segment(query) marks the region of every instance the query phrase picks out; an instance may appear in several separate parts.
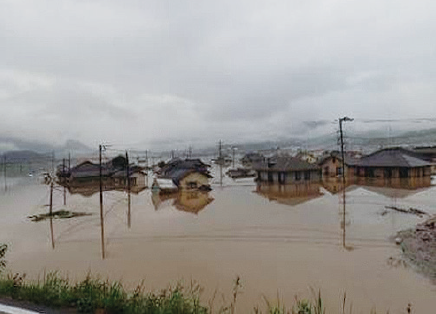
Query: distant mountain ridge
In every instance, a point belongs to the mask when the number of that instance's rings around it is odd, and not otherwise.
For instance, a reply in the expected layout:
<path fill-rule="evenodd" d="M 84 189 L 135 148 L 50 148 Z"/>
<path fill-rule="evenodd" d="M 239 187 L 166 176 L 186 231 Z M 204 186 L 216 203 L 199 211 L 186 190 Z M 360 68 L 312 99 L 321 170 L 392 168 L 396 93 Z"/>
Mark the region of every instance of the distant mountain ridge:
<path fill-rule="evenodd" d="M 386 130 L 371 130 L 359 132 L 345 132 L 345 138 L 346 148 L 366 152 L 371 152 L 383 147 L 396 146 L 414 147 L 417 146 L 432 146 L 436 145 L 436 128 L 422 129 L 422 130 L 398 132 L 390 136 L 386 136 Z M 96 149 L 92 149 L 79 141 L 75 140 L 67 140 L 64 145 L 57 146 L 48 144 L 7 137 L 0 137 L 0 155 L 5 156 L 9 159 L 14 159 L 51 158 L 53 151 L 56 158 L 66 158 L 70 154 L 74 157 L 81 156 L 86 157 L 96 152 Z M 338 137 L 333 134 L 328 134 L 310 138 L 292 137 L 267 140 L 224 143 L 224 148 L 229 153 L 231 145 L 237 147 L 239 152 L 285 149 L 305 149 L 314 150 L 318 149 L 329 150 L 338 149 Z M 204 155 L 209 154 L 213 155 L 217 153 L 217 143 L 210 143 L 210 145 L 203 147 L 192 147 L 197 154 Z M 164 152 L 161 150 L 156 150 L 156 152 Z"/>

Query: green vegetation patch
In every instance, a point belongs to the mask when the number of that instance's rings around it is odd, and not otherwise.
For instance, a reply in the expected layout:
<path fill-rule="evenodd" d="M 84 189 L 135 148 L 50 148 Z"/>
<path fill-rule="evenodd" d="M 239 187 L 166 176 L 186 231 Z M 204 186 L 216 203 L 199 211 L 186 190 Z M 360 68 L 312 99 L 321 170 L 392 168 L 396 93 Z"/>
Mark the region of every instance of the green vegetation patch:
<path fill-rule="evenodd" d="M 29 216 L 27 217 L 30 219 L 34 222 L 36 222 L 52 218 L 57 219 L 65 219 L 77 217 L 88 216 L 92 215 L 91 213 L 81 212 L 75 212 L 64 210 L 59 210 L 51 213 L 47 213 Z"/>

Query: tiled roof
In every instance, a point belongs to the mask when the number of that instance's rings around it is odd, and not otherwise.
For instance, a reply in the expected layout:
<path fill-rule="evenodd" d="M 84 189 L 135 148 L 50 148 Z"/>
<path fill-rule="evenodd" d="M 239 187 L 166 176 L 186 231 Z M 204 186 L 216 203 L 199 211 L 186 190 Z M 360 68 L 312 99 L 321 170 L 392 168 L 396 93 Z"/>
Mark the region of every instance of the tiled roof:
<path fill-rule="evenodd" d="M 381 150 L 377 151 L 367 156 L 361 158 L 356 164 L 357 166 L 368 167 L 388 167 L 409 168 L 431 166 L 432 164 L 420 158 L 419 154 L 413 152 L 402 148 L 388 148 Z"/>
<path fill-rule="evenodd" d="M 254 167 L 255 170 L 283 171 L 292 171 L 313 170 L 317 170 L 321 168 L 318 165 L 309 163 L 298 158 L 292 157 L 275 157 L 271 158 L 264 162 L 257 163 Z"/>

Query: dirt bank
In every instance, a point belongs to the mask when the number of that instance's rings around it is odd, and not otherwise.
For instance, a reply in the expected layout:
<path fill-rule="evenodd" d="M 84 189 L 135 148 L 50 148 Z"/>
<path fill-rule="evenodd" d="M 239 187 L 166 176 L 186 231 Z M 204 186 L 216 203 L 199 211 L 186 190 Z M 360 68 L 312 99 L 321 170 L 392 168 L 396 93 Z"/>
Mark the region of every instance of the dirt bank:
<path fill-rule="evenodd" d="M 404 255 L 411 263 L 417 267 L 419 271 L 430 277 L 432 280 L 436 280 L 436 216 L 422 223 L 417 224 L 415 228 L 402 231 L 399 232 L 395 240 L 397 244 L 400 244 Z"/>

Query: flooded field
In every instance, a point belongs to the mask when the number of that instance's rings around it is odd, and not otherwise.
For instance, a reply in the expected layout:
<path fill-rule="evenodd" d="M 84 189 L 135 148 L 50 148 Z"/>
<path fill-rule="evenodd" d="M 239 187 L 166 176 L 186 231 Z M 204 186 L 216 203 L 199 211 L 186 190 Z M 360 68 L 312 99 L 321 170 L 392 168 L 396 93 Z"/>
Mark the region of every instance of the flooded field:
<path fill-rule="evenodd" d="M 47 271 L 57 270 L 71 278 L 83 278 L 89 271 L 111 279 L 121 279 L 127 287 L 133 287 L 144 279 L 145 289 L 159 289 L 183 279 L 187 285 L 194 279 L 205 288 L 203 299 L 205 304 L 217 290 L 216 303 L 221 302 L 223 295 L 230 300 L 234 278 L 241 276 L 242 288 L 237 303 L 238 313 L 249 312 L 255 305 L 264 306 L 263 295 L 273 301 L 280 297 L 285 304 L 292 304 L 294 296 L 311 297 L 310 288 L 321 289 L 328 310 L 339 311 L 344 292 L 355 313 L 368 313 L 374 307 L 381 313 L 404 313 L 408 303 L 412 304 L 413 313 L 431 313 L 436 306 L 436 285 L 399 261 L 401 257 L 400 250 L 390 239 L 397 231 L 411 227 L 426 218 L 386 210 L 385 206 L 414 207 L 435 214 L 436 187 L 427 182 L 391 182 L 394 189 L 374 182 L 351 183 L 346 189 L 345 206 L 340 184 L 334 180 L 323 184 L 291 186 L 256 186 L 252 178 L 236 182 L 225 177 L 223 186 L 214 178 L 211 192 L 198 192 L 161 196 L 154 194 L 148 189 L 131 194 L 129 210 L 127 193 L 120 191 L 105 191 L 104 196 L 104 243 L 105 259 L 102 259 L 101 227 L 98 189 L 66 191 L 66 206 L 63 205 L 63 189 L 59 186 L 54 193 L 54 209 L 93 214 L 89 216 L 33 222 L 27 217 L 47 212 L 50 188 L 33 178 L 8 179 L 8 189 L 0 191 L 0 239 L 9 245 L 8 268 L 12 271 L 26 273 L 28 278 L 37 278 Z"/>

